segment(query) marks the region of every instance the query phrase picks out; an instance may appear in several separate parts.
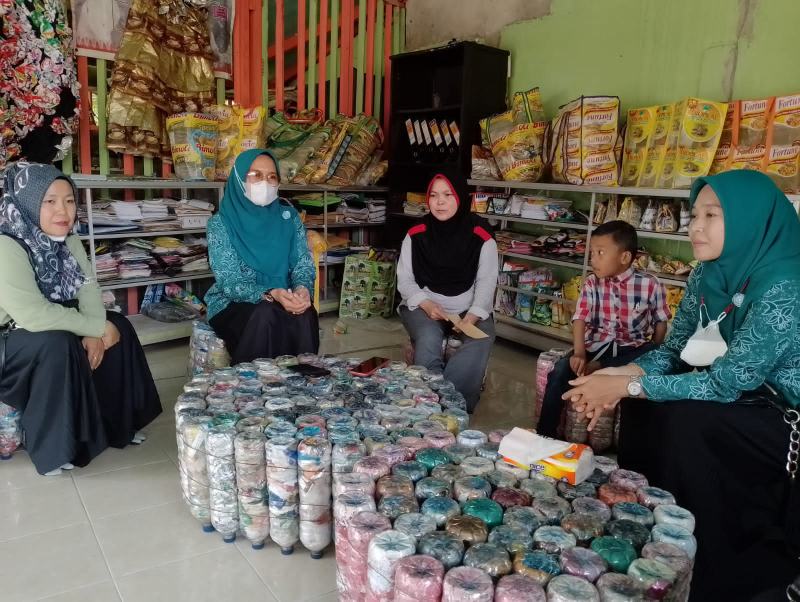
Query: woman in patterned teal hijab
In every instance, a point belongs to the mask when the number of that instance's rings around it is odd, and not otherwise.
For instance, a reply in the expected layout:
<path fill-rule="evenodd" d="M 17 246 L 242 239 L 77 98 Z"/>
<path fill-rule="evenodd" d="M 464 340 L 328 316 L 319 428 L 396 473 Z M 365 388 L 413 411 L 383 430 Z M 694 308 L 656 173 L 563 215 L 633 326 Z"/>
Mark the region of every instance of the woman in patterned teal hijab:
<path fill-rule="evenodd" d="M 752 171 L 732 171 L 698 179 L 691 190 L 692 218 L 689 231 L 695 257 L 700 262 L 689 280 L 684 297 L 663 345 L 629 365 L 575 380 L 564 396 L 594 422 L 623 398 L 618 453 L 619 466 L 645 474 L 651 484 L 670 491 L 680 505 L 694 513 L 694 535 L 678 530 L 674 540 L 690 545 L 696 537 L 697 550 L 690 600 L 783 600 L 788 583 L 800 570 L 800 476 L 790 456 L 790 441 L 800 441 L 800 220 L 787 198 L 766 175 Z M 721 317 L 718 334 L 705 326 Z"/>

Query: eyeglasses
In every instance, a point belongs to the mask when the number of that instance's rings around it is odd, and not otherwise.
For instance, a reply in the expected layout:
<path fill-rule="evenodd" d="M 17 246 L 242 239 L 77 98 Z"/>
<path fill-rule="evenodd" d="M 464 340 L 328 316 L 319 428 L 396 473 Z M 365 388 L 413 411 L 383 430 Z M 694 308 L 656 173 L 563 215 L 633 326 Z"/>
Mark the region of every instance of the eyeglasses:
<path fill-rule="evenodd" d="M 280 179 L 276 173 L 269 173 L 261 171 L 256 170 L 250 171 L 246 174 L 246 178 L 248 182 L 256 183 L 264 181 L 272 185 L 277 185 L 280 183 Z"/>

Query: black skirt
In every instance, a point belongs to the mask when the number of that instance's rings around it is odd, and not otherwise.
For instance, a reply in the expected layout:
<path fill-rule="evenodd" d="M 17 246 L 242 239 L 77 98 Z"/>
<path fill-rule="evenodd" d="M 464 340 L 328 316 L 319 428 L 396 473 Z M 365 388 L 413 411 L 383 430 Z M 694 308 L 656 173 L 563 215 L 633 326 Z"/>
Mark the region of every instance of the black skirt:
<path fill-rule="evenodd" d="M 792 482 L 785 471 L 790 431 L 780 411 L 767 405 L 728 404 L 687 400 L 662 402 L 623 399 L 618 461 L 622 467 L 642 472 L 651 484 L 671 491 L 679 504 L 695 514 L 698 545 L 690 600 L 706 602 L 715 601 L 786 600 L 786 587 L 800 572 L 800 484 Z"/>
<path fill-rule="evenodd" d="M 0 400 L 20 411 L 25 447 L 38 472 L 44 474 L 69 462 L 83 467 L 109 446 L 121 448 L 130 443 L 136 431 L 147 425 L 162 411 L 158 394 L 141 346 L 135 332 L 126 318 L 110 311 L 107 317 L 120 331 L 120 341 L 106 352 L 100 366 L 93 373 L 79 336 L 63 331 L 30 332 L 22 329 L 13 330 L 5 337 L 5 360 L 0 379 Z"/>
<path fill-rule="evenodd" d="M 283 355 L 297 355 L 303 353 L 317 353 L 319 349 L 319 324 L 317 311 L 312 307 L 300 315 L 289 314 L 280 304 L 275 302 L 262 301 L 257 304 L 247 303 L 232 303 L 208 322 L 214 330 L 225 342 L 233 364 L 252 361 L 257 358 L 274 358 Z"/>

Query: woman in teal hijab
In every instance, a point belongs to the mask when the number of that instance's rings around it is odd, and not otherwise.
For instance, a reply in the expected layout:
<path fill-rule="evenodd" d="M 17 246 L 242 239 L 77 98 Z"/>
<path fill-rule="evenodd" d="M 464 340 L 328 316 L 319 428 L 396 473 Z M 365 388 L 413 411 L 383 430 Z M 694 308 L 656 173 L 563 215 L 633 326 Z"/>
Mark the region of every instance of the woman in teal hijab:
<path fill-rule="evenodd" d="M 315 267 L 307 245 L 306 232 L 298 214 L 289 202 L 278 197 L 279 173 L 278 162 L 269 151 L 256 149 L 243 152 L 237 158 L 228 180 L 219 212 L 208 223 L 209 259 L 216 281 L 205 297 L 210 325 L 225 342 L 234 363 L 248 362 L 256 358 L 318 352 L 319 343 L 318 316 L 311 304 L 315 279 Z"/>
<path fill-rule="evenodd" d="M 652 484 L 666 489 L 696 516 L 697 551 L 691 600 L 699 600 L 773 600 L 772 593 L 780 593 L 800 571 L 800 477 L 793 479 L 798 464 L 787 461 L 791 441 L 800 442 L 800 221 L 790 202 L 766 175 L 752 171 L 733 171 L 698 179 L 691 190 L 692 220 L 689 234 L 699 266 L 695 268 L 665 344 L 627 367 L 603 370 L 571 382 L 574 388 L 563 395 L 594 422 L 623 398 L 619 450 L 620 466 L 645 473 Z"/>

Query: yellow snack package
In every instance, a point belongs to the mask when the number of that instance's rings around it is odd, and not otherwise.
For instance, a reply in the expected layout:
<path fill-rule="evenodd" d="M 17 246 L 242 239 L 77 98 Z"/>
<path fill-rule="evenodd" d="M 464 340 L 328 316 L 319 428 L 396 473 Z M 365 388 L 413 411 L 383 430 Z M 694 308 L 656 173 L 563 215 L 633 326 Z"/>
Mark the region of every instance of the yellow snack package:
<path fill-rule="evenodd" d="M 800 143 L 800 94 L 780 97 L 775 98 L 774 111 L 774 115 L 772 123 L 772 137 L 771 141 L 773 145 L 784 146 L 794 145 Z"/>
<path fill-rule="evenodd" d="M 721 172 L 727 169 L 732 156 L 732 152 L 738 141 L 739 129 L 739 120 L 741 100 L 729 103 L 719 143 L 711 166 L 709 170 L 709 175 L 713 175 Z"/>
<path fill-rule="evenodd" d="M 504 180 L 535 182 L 541 178 L 544 167 L 542 152 L 546 127 L 546 122 L 517 124 L 509 133 L 499 139 L 492 145 L 491 150 L 498 168 Z"/>
<path fill-rule="evenodd" d="M 514 122 L 513 111 L 507 111 L 480 120 L 480 124 L 482 141 L 483 147 L 492 148 L 493 144 L 510 133 L 514 127 Z"/>
<path fill-rule="evenodd" d="M 179 179 L 192 180 L 214 180 L 215 176 L 218 127 L 217 121 L 212 115 L 201 113 L 182 113 L 169 117 L 166 121 L 167 129 L 173 160 L 175 174 Z"/>
<path fill-rule="evenodd" d="M 649 140 L 643 164 L 637 182 L 637 186 L 644 187 L 655 187 L 660 167 L 667 149 L 667 142 L 674 109 L 674 104 L 657 106 L 653 130 Z"/>
<path fill-rule="evenodd" d="M 649 107 L 629 110 L 624 146 L 620 182 L 621 186 L 637 186 L 642 172 L 648 147 L 655 127 L 657 107 Z"/>
<path fill-rule="evenodd" d="M 698 177 L 707 175 L 714 159 L 721 135 L 727 111 L 727 103 L 720 103 L 694 98 L 686 99 L 685 113 L 682 118 L 674 173 L 673 188 L 689 188 L 694 181 Z"/>

